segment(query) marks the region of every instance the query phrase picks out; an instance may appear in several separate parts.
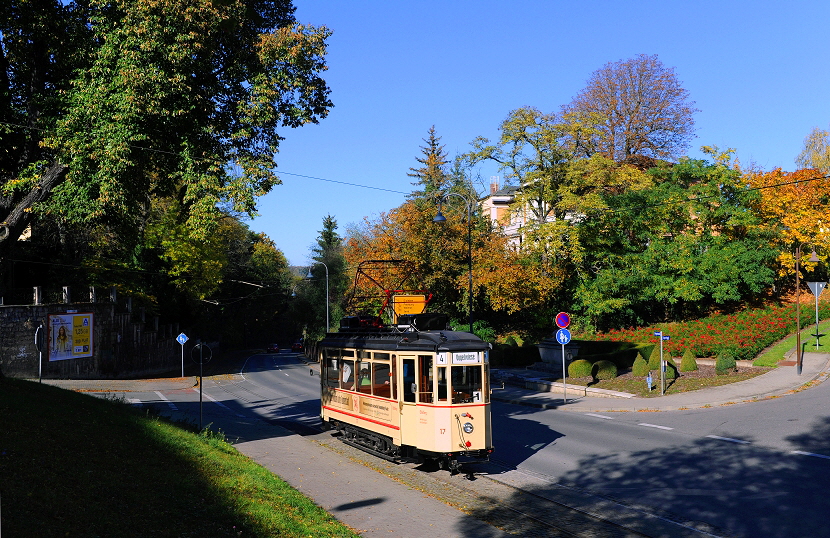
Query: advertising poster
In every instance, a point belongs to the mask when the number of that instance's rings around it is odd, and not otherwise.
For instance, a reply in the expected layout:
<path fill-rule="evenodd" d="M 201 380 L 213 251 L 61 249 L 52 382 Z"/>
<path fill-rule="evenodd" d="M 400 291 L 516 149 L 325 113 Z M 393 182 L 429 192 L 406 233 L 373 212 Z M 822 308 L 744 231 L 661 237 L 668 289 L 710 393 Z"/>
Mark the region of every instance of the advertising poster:
<path fill-rule="evenodd" d="M 48 324 L 49 330 L 48 339 L 49 361 L 54 361 L 89 357 L 93 357 L 93 313 L 68 313 L 66 314 L 50 314 Z"/>

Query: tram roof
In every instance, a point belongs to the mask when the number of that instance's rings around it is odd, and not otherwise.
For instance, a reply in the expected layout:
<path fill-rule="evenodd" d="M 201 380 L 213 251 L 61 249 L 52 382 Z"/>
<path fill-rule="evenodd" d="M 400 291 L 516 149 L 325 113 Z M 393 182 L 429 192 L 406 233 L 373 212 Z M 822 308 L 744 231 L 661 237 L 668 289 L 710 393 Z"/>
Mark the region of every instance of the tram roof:
<path fill-rule="evenodd" d="M 329 347 L 379 350 L 384 351 L 428 351 L 432 352 L 443 351 L 478 351 L 489 349 L 490 345 L 471 333 L 446 330 L 422 331 L 402 331 L 392 328 L 374 328 L 342 329 L 337 332 L 328 333 L 321 343 L 322 347 Z"/>

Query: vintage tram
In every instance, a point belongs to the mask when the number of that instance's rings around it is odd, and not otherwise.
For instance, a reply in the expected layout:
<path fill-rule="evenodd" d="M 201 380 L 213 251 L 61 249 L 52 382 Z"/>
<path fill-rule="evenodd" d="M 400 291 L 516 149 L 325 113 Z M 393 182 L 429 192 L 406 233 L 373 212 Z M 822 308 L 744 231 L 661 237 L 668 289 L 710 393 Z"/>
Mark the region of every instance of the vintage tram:
<path fill-rule="evenodd" d="M 324 425 L 338 430 L 344 442 L 391 461 L 436 460 L 441 467 L 456 473 L 462 463 L 488 460 L 492 450 L 489 375 L 489 345 L 471 333 L 448 330 L 446 315 L 421 313 L 397 316 L 394 324 L 382 325 L 378 318 L 357 316 L 343 318 L 338 331 L 327 333 L 320 346 L 321 384 L 321 418 Z"/>

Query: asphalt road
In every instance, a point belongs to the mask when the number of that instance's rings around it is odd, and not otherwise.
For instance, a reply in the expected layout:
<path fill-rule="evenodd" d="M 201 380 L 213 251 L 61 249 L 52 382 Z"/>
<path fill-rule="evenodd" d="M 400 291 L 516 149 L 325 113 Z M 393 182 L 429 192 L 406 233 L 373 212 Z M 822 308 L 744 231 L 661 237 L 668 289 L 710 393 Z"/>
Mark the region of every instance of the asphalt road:
<path fill-rule="evenodd" d="M 774 537 L 811 537 L 830 536 L 828 489 L 830 480 L 830 383 L 823 383 L 801 392 L 770 400 L 721 408 L 653 413 L 576 413 L 493 402 L 495 461 L 511 471 L 498 478 L 548 497 L 580 493 L 585 510 L 605 510 L 609 502 L 707 530 L 712 536 Z M 198 423 L 209 424 L 227 433 L 231 440 L 246 441 L 244 424 L 254 419 L 307 434 L 315 433 L 319 414 L 319 376 L 307 375 L 310 369 L 297 364 L 296 355 L 284 353 L 277 355 L 253 355 L 246 363 L 241 374 L 215 377 L 204 385 L 201 407 L 199 389 L 189 388 L 166 392 L 132 392 L 124 395 L 135 404 L 156 406 L 166 413 Z"/>

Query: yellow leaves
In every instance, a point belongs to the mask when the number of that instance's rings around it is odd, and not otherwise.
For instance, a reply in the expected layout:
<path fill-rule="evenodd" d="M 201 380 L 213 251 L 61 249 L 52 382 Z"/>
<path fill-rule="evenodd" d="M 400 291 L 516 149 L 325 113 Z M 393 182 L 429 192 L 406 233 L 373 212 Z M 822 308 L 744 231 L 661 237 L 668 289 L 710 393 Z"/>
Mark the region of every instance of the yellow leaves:
<path fill-rule="evenodd" d="M 809 270 L 811 265 L 806 261 L 814 247 L 821 258 L 826 259 L 830 250 L 830 189 L 830 182 L 820 171 L 813 169 L 804 169 L 791 173 L 786 173 L 778 168 L 768 173 L 753 173 L 746 176 L 750 186 L 760 189 L 761 195 L 760 210 L 766 218 L 782 223 L 781 238 L 782 252 L 779 258 L 779 275 L 792 274 L 794 270 L 794 253 L 797 246 L 802 245 L 802 264 Z"/>

